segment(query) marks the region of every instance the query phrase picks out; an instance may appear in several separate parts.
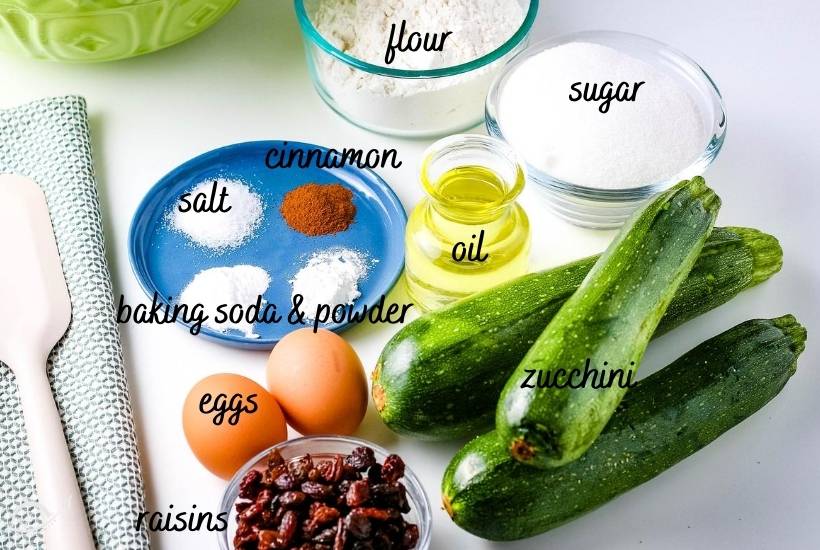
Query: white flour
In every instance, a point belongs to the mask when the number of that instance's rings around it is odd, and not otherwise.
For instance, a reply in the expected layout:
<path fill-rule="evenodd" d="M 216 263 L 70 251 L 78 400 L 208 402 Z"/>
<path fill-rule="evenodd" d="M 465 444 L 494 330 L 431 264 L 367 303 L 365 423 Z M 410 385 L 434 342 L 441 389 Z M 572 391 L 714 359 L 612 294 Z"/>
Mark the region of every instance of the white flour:
<path fill-rule="evenodd" d="M 185 234 L 196 244 L 214 250 L 219 250 L 238 247 L 246 241 L 260 225 L 264 208 L 260 196 L 251 190 L 249 186 L 237 180 L 225 179 L 217 179 L 217 194 L 224 188 L 228 194 L 224 201 L 224 207 L 231 207 L 228 212 L 197 212 L 192 209 L 186 212 L 181 212 L 176 205 L 169 216 L 172 228 Z M 189 201 L 193 201 L 195 196 L 200 193 L 210 196 L 214 180 L 207 180 L 196 185 L 190 192 Z M 218 196 L 213 204 L 218 205 L 219 201 Z"/>
<path fill-rule="evenodd" d="M 614 189 L 634 187 L 667 180 L 691 165 L 705 150 L 708 138 L 702 114 L 693 99 L 681 85 L 652 65 L 611 48 L 595 44 L 575 42 L 548 49 L 524 62 L 510 76 L 500 99 L 499 119 L 506 140 L 533 166 L 556 178 L 588 187 Z M 571 85 L 577 82 L 602 84 L 606 81 L 631 83 L 645 81 L 632 102 L 612 101 L 606 114 L 599 111 L 602 102 L 569 101 Z"/>
<path fill-rule="evenodd" d="M 524 13 L 518 0 L 344 0 L 334 1 L 320 1 L 312 17 L 313 23 L 322 35 L 337 48 L 354 57 L 374 64 L 400 69 L 425 70 L 453 66 L 478 58 L 496 49 L 509 39 L 521 25 Z M 407 32 L 434 33 L 453 32 L 447 37 L 443 51 L 396 51 L 395 60 L 387 66 L 384 59 L 392 24 L 399 26 L 402 20 L 407 20 Z M 390 94 L 406 94 L 419 89 L 437 87 L 440 81 L 411 80 L 400 82 L 393 80 L 386 82 L 367 74 L 348 70 L 337 75 L 353 80 L 355 85 Z"/>
<path fill-rule="evenodd" d="M 291 281 L 293 297 L 298 294 L 304 297 L 300 309 L 308 319 L 314 320 L 319 305 L 327 305 L 331 307 L 340 304 L 351 304 L 362 295 L 357 286 L 368 271 L 368 261 L 364 255 L 356 251 L 344 248 L 333 248 L 315 253 L 309 259 L 306 265 L 298 271 Z"/>
<path fill-rule="evenodd" d="M 512 37 L 522 24 L 525 13 L 518 0 L 318 0 L 310 14 L 314 27 L 334 46 L 352 56 L 373 64 L 385 66 L 385 54 L 392 24 L 400 25 L 402 20 L 407 20 L 407 32 L 434 33 L 451 32 L 441 52 L 396 52 L 396 58 L 388 67 L 402 69 L 434 69 L 462 64 L 492 52 Z M 353 120 L 375 128 L 400 128 L 408 131 L 450 129 L 476 123 L 482 111 L 485 96 L 495 74 L 507 57 L 468 74 L 432 79 L 414 79 L 385 77 L 354 69 L 330 55 L 322 53 L 317 55 L 316 63 L 321 81 L 336 102 Z"/>
<path fill-rule="evenodd" d="M 219 332 L 225 332 L 230 329 L 240 330 L 248 338 L 260 338 L 255 332 L 253 324 L 243 320 L 235 324 L 229 320 L 223 323 L 216 322 L 218 313 L 217 308 L 221 305 L 227 305 L 228 309 L 235 304 L 246 308 L 256 303 L 257 299 L 266 292 L 271 281 L 269 274 L 262 268 L 249 265 L 238 265 L 231 267 L 210 268 L 199 272 L 180 294 L 179 302 L 192 308 L 198 304 L 202 305 L 208 318 L 203 325 Z"/>

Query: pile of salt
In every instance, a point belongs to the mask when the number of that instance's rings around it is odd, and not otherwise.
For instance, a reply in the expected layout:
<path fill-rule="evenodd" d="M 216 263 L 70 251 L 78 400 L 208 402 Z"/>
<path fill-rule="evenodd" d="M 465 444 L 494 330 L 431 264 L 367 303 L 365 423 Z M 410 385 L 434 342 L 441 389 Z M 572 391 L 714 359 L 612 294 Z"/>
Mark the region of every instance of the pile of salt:
<path fill-rule="evenodd" d="M 201 212 L 193 209 L 183 212 L 176 208 L 170 213 L 170 224 L 172 228 L 185 234 L 196 244 L 216 251 L 238 247 L 249 238 L 262 222 L 263 204 L 260 196 L 244 183 L 230 179 L 216 179 L 216 188 L 225 191 L 226 195 L 224 202 L 225 212 Z M 214 184 L 214 180 L 207 180 L 198 184 L 190 191 L 190 195 L 209 194 Z"/>

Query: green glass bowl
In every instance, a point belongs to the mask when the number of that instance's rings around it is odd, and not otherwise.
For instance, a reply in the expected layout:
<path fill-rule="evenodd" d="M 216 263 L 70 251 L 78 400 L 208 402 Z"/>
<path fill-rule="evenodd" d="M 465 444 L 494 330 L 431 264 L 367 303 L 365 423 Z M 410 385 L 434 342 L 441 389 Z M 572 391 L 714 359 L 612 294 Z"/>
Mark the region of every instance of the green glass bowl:
<path fill-rule="evenodd" d="M 239 0 L 0 0 L 0 51 L 25 54 L 33 58 L 64 62 L 96 62 L 122 59 L 155 51 L 185 40 L 211 26 L 233 7 Z"/>

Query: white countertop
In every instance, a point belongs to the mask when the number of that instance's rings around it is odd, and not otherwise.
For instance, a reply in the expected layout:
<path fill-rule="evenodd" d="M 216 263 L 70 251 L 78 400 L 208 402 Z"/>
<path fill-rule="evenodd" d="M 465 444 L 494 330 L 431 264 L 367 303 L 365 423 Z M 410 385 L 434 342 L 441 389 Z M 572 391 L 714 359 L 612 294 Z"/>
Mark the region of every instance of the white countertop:
<path fill-rule="evenodd" d="M 746 319 L 793 313 L 809 328 L 809 342 L 796 375 L 776 400 L 701 452 L 648 483 L 583 518 L 540 537 L 508 545 L 492 545 L 459 531 L 438 507 L 440 476 L 458 444 L 428 444 L 394 437 L 371 411 L 360 434 L 401 454 L 422 479 L 434 505 L 434 549 L 471 548 L 541 548 L 580 549 L 662 548 L 801 549 L 820 546 L 820 428 L 817 391 L 820 386 L 817 297 L 820 266 L 817 255 L 820 155 L 820 112 L 817 40 L 820 4 L 804 0 L 653 3 L 647 0 L 544 2 L 534 31 L 536 38 L 585 29 L 614 29 L 645 34 L 682 49 L 707 69 L 723 92 L 730 118 L 726 146 L 707 178 L 724 200 L 719 223 L 758 227 L 779 237 L 785 250 L 785 268 L 773 280 L 660 339 L 646 356 L 644 373 L 652 371 L 704 340 Z M 422 195 L 414 172 L 419 153 L 429 142 L 388 139 L 356 128 L 329 111 L 311 88 L 292 4 L 288 1 L 243 0 L 224 20 L 204 34 L 171 49 L 125 62 L 86 66 L 65 66 L 0 56 L 0 106 L 6 107 L 43 96 L 76 93 L 87 97 L 114 285 L 130 304 L 148 301 L 131 272 L 127 256 L 127 227 L 140 200 L 155 180 L 188 158 L 221 145 L 257 139 L 290 139 L 340 147 L 396 147 L 406 162 L 400 170 L 380 172 L 410 209 Z M 233 371 L 263 382 L 266 354 L 233 350 L 198 339 L 174 326 L 128 325 L 121 328 L 142 456 L 150 510 L 215 509 L 225 484 L 202 469 L 188 449 L 181 431 L 181 403 L 194 382 L 211 373 Z M 549 266 L 603 249 L 611 234 L 573 228 L 542 212 L 540 198 L 528 190 L 522 201 L 533 214 L 535 267 Z M 345 333 L 369 370 L 396 326 L 360 326 Z M 215 548 L 214 533 L 155 533 L 155 549 Z"/>

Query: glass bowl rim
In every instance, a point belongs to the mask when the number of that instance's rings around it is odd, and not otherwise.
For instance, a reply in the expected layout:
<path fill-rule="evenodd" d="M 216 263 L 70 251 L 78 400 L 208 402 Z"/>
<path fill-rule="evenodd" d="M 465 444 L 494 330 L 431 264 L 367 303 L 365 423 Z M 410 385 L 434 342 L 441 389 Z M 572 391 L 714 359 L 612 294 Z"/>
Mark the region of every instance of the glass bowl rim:
<path fill-rule="evenodd" d="M 653 46 L 657 52 L 663 51 L 676 66 L 692 70 L 692 74 L 701 77 L 701 82 L 709 91 L 716 110 L 710 134 L 716 125 L 722 129 L 716 141 L 710 137 L 702 153 L 691 163 L 676 174 L 664 180 L 639 186 L 619 189 L 603 189 L 576 184 L 553 176 L 533 166 L 524 159 L 528 177 L 538 184 L 558 192 L 570 194 L 585 199 L 605 202 L 638 201 L 648 198 L 671 187 L 683 179 L 682 174 L 690 172 L 693 167 L 705 163 L 708 167 L 722 148 L 728 128 L 725 104 L 721 93 L 711 76 L 695 61 L 680 50 L 648 36 L 628 32 L 607 30 L 587 30 L 559 35 L 536 42 L 515 55 L 495 79 L 488 93 L 485 105 L 485 123 L 490 135 L 507 142 L 502 130 L 499 114 L 499 103 L 501 91 L 508 77 L 522 64 L 535 55 L 550 48 L 577 41 L 608 45 L 595 39 L 606 38 L 621 39 L 634 43 L 640 43 Z M 702 102 L 693 98 L 700 107 Z"/>
<path fill-rule="evenodd" d="M 437 202 L 449 207 L 459 207 L 457 201 L 453 201 L 442 195 L 428 175 L 431 163 L 439 158 L 433 159 L 433 155 L 441 154 L 447 150 L 451 151 L 463 146 L 483 146 L 493 154 L 503 159 L 513 165 L 515 173 L 515 179 L 505 191 L 503 199 L 492 205 L 492 208 L 503 208 L 514 202 L 523 191 L 526 183 L 526 172 L 523 158 L 503 139 L 490 135 L 467 133 L 457 133 L 439 139 L 427 147 L 422 154 L 419 170 L 419 178 L 426 194 Z"/>
<path fill-rule="evenodd" d="M 123 3 L 102 7 L 85 7 L 79 4 L 71 8 L 71 10 L 45 11 L 29 6 L 27 0 L 0 0 L 0 9 L 15 9 L 28 14 L 46 17 L 79 17 L 89 16 L 114 11 L 124 11 L 131 8 L 142 7 L 157 3 L 168 3 L 170 0 L 132 0 L 127 3 Z M 239 0 L 217 0 L 222 5 L 232 5 L 238 3 Z M 207 0 L 197 0 L 204 3 Z"/>
<path fill-rule="evenodd" d="M 386 456 L 392 454 L 386 449 L 372 442 L 352 436 L 343 436 L 328 434 L 320 434 L 300 437 L 283 441 L 262 451 L 246 462 L 227 483 L 219 504 L 218 513 L 226 512 L 231 515 L 236 498 L 229 499 L 232 489 L 238 489 L 240 481 L 249 470 L 275 449 L 281 449 L 299 443 L 308 444 L 312 442 L 321 444 L 322 442 L 345 443 L 357 446 L 371 447 L 375 452 Z M 415 490 L 421 497 L 417 503 L 415 499 L 410 499 L 418 516 L 420 536 L 416 548 L 425 549 L 430 547 L 432 536 L 432 511 L 430 501 L 422 483 L 410 467 L 405 464 L 404 482 Z M 219 543 L 221 550 L 230 550 L 227 527 L 222 531 L 218 532 Z"/>
<path fill-rule="evenodd" d="M 313 24 L 308 15 L 304 5 L 305 0 L 294 0 L 294 4 L 298 21 L 304 37 L 318 46 L 324 51 L 348 65 L 360 70 L 370 73 L 389 77 L 419 79 L 426 78 L 436 78 L 459 75 L 483 67 L 501 58 L 523 42 L 529 34 L 537 14 L 540 0 L 529 0 L 529 7 L 523 21 L 517 31 L 505 42 L 494 50 L 476 59 L 456 65 L 434 69 L 418 70 L 399 69 L 381 66 L 364 61 L 339 50 L 323 37 Z"/>

